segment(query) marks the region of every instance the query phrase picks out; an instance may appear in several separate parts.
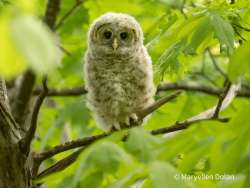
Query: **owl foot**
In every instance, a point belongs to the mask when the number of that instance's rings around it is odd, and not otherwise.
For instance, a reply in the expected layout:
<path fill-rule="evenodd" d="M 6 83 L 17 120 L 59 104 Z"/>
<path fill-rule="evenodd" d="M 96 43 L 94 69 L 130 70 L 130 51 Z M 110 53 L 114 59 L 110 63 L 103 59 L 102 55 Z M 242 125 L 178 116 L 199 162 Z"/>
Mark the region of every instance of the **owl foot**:
<path fill-rule="evenodd" d="M 136 124 L 138 123 L 138 116 L 134 113 L 130 115 L 125 117 L 121 122 L 113 122 L 112 125 L 110 132 L 111 130 L 111 132 L 116 131 L 118 131 L 122 129 L 123 128 L 127 128 L 131 127 Z"/>
<path fill-rule="evenodd" d="M 113 128 L 116 130 L 120 130 L 121 128 L 120 123 L 118 122 L 114 122 L 113 124 Z"/>
<path fill-rule="evenodd" d="M 138 116 L 134 113 L 133 112 L 130 116 L 130 124 L 133 123 L 137 122 L 138 120 Z"/>
<path fill-rule="evenodd" d="M 130 127 L 138 121 L 138 118 L 136 114 L 134 113 L 126 117 L 124 122 L 125 126 L 126 127 Z"/>

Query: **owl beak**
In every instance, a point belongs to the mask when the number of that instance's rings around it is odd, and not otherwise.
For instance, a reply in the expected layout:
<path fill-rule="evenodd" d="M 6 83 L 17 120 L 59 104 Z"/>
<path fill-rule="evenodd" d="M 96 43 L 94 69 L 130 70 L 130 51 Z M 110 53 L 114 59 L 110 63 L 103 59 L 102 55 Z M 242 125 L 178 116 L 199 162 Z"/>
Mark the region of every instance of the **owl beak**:
<path fill-rule="evenodd" d="M 118 43 L 116 38 L 114 38 L 112 45 L 114 51 L 116 51 L 116 50 L 118 47 Z"/>

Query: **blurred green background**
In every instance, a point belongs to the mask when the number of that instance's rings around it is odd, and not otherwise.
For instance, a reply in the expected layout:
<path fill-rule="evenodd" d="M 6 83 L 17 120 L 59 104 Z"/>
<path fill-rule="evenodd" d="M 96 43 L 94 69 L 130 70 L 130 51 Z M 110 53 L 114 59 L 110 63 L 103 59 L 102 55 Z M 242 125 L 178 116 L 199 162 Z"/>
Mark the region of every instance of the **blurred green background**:
<path fill-rule="evenodd" d="M 179 83 L 209 86 L 213 88 L 223 88 L 224 78 L 214 65 L 207 49 L 211 51 L 217 63 L 234 83 L 241 77 L 244 88 L 250 90 L 250 42 L 250 3 L 246 0 L 227 1 L 223 0 L 113 0 L 84 0 L 80 3 L 75 0 L 66 0 L 61 2 L 61 8 L 57 23 L 56 31 L 52 33 L 42 21 L 46 7 L 47 1 L 43 0 L 20 0 L 12 1 L 0 0 L 0 75 L 4 77 L 9 81 L 14 80 L 28 68 L 32 69 L 38 75 L 37 86 L 41 86 L 41 78 L 44 73 L 48 73 L 49 83 L 49 88 L 59 89 L 83 86 L 83 57 L 86 49 L 87 33 L 90 23 L 99 16 L 107 12 L 123 12 L 134 16 L 142 26 L 145 37 L 145 43 L 153 60 L 156 86 L 163 82 Z M 232 119 L 227 123 L 222 123 L 215 121 L 206 121 L 195 124 L 186 130 L 166 136 L 152 136 L 146 131 L 171 125 L 177 121 L 184 120 L 201 112 L 216 104 L 218 97 L 204 93 L 188 91 L 177 98 L 154 112 L 146 125 L 142 128 L 129 129 L 130 135 L 125 143 L 120 141 L 126 131 L 121 131 L 97 142 L 84 150 L 77 161 L 67 169 L 35 181 L 43 183 L 50 188 L 72 188 L 76 187 L 107 188 L 128 188 L 140 183 L 142 188 L 195 187 L 200 188 L 236 188 L 241 187 L 248 188 L 250 184 L 250 121 L 249 112 L 250 106 L 249 97 L 237 97 L 233 102 L 220 116 Z M 36 138 L 33 144 L 33 151 L 41 151 L 70 140 L 101 133 L 85 104 L 85 95 L 76 97 L 51 97 L 47 98 L 41 110 Z M 210 175 L 221 174 L 234 175 L 237 179 L 180 180 L 174 176 L 181 173 L 192 175 Z M 40 170 L 45 169 L 72 152 L 68 151 L 60 154 L 46 161 Z M 64 16 L 76 5 L 78 5 L 65 20 Z M 162 96 L 171 93 L 167 91 L 158 94 Z"/>

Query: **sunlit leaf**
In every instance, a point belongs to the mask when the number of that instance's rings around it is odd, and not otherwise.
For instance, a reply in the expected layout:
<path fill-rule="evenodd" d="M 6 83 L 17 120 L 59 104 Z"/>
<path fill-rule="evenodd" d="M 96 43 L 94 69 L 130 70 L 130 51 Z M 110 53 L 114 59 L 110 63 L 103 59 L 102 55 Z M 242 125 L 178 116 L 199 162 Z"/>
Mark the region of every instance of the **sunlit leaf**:
<path fill-rule="evenodd" d="M 10 20 L 4 17 L 0 19 L 0 67 L 0 75 L 4 76 L 8 78 L 9 78 L 21 73 L 26 67 L 27 66 L 23 59 L 17 51 L 14 44 L 13 44 L 10 33 L 10 26 L 9 24 Z"/>
<path fill-rule="evenodd" d="M 15 43 L 18 50 L 23 56 L 27 61 L 31 68 L 35 70 L 36 72 L 45 74 L 49 72 L 55 68 L 58 64 L 60 59 L 60 55 L 59 50 L 56 44 L 56 40 L 46 26 L 41 23 L 43 22 L 33 17 L 24 16 L 26 17 L 19 17 L 15 19 L 12 23 L 11 32 Z"/>
<path fill-rule="evenodd" d="M 234 30 L 231 24 L 227 20 L 223 18 L 216 12 L 210 12 L 209 15 L 210 15 L 211 23 L 213 27 L 215 34 L 215 35 L 219 40 L 222 45 L 226 45 L 227 46 L 229 50 L 229 54 L 233 54 L 232 53 L 234 49 Z"/>
<path fill-rule="evenodd" d="M 125 143 L 125 148 L 135 156 L 141 161 L 144 162 L 148 162 L 156 158 L 157 156 L 157 147 L 159 147 L 159 140 L 148 133 L 147 133 L 141 128 L 135 128 L 131 130 L 130 129 L 128 139 Z"/>
<path fill-rule="evenodd" d="M 179 173 L 174 167 L 167 163 L 161 162 L 155 162 L 151 165 L 150 174 L 150 178 L 152 182 L 153 186 L 153 188 L 161 188 L 172 187 L 185 188 L 189 187 L 189 186 L 185 184 L 183 180 L 178 179 L 178 175 Z"/>
<path fill-rule="evenodd" d="M 250 48 L 250 42 L 245 42 L 247 43 L 242 44 L 234 53 L 230 58 L 229 66 L 228 71 L 229 76 L 231 80 L 235 81 L 239 76 L 242 76 L 250 70 L 250 60 L 249 62 L 250 56 L 249 50 Z"/>

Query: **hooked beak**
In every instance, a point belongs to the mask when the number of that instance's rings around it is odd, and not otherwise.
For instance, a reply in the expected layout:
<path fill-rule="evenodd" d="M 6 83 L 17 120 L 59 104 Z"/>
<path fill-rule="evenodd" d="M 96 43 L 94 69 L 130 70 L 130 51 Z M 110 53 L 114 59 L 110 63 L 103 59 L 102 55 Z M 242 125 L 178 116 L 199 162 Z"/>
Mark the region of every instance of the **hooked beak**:
<path fill-rule="evenodd" d="M 118 47 L 118 43 L 116 38 L 114 38 L 112 45 L 114 51 L 116 51 L 116 50 Z"/>

